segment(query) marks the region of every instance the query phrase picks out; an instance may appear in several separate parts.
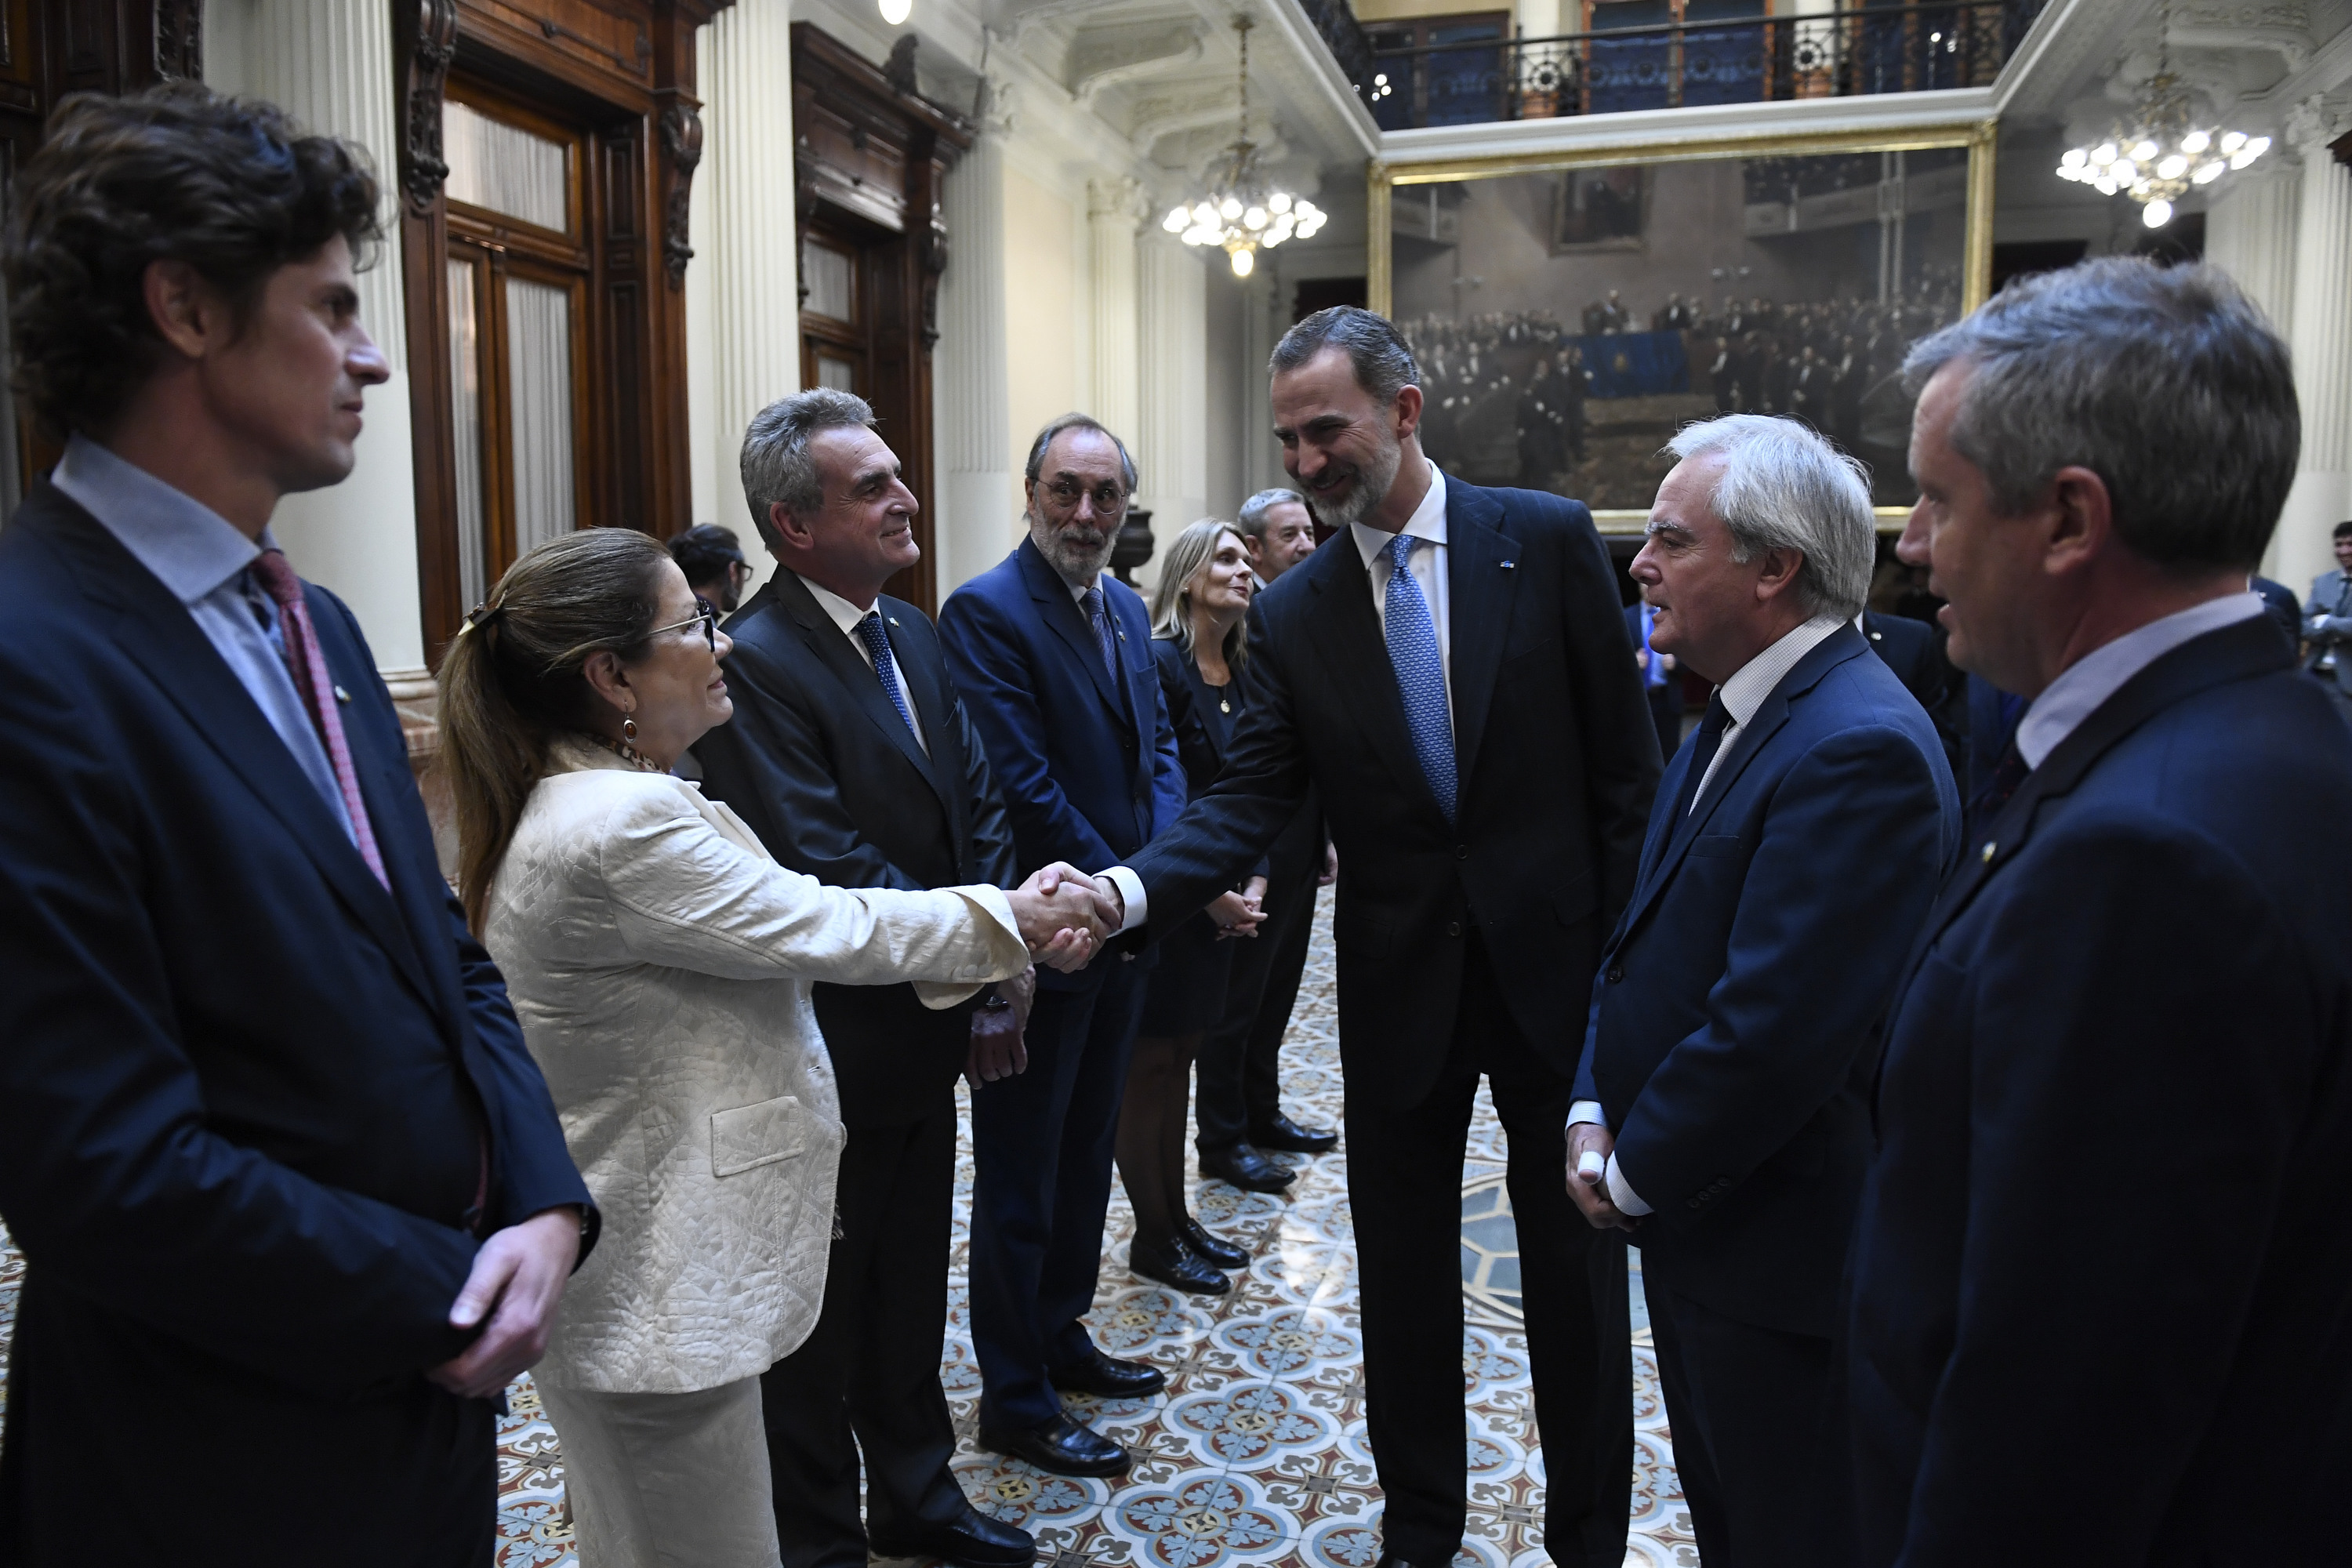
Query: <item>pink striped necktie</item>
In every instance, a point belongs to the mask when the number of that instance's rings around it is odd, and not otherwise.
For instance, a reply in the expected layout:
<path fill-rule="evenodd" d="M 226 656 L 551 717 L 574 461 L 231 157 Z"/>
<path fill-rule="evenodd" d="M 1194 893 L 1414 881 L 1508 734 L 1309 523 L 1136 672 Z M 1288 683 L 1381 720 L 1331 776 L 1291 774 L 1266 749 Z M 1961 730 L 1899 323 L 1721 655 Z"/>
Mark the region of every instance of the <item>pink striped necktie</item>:
<path fill-rule="evenodd" d="M 252 575 L 279 608 L 282 647 L 289 671 L 324 744 L 352 828 L 356 847 L 380 883 L 389 890 L 389 881 L 361 794 L 332 683 L 308 611 L 300 581 L 281 551 L 267 549 L 249 564 Z"/>

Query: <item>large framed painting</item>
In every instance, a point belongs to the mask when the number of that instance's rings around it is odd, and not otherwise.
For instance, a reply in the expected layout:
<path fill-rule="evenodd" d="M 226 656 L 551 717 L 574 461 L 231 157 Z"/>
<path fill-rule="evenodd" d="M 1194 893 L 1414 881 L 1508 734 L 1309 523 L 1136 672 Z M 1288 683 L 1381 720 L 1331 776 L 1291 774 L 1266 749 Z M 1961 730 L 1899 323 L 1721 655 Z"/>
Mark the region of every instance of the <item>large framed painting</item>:
<path fill-rule="evenodd" d="M 1473 483 L 1539 489 L 1583 500 L 1608 531 L 1638 531 L 1670 461 L 1657 454 L 1682 425 L 1731 411 L 1801 417 L 1868 465 L 1883 521 L 1894 527 L 1916 497 L 1905 466 L 1911 407 L 1897 371 L 1910 343 L 1981 303 L 1990 284 L 1994 128 L 1985 121 L 1862 137 L 1848 134 L 1696 142 L 1426 163 L 1373 163 L 1370 174 L 1370 306 L 1395 320 L 1412 344 L 1424 378 L 1423 446 L 1434 462 Z"/>

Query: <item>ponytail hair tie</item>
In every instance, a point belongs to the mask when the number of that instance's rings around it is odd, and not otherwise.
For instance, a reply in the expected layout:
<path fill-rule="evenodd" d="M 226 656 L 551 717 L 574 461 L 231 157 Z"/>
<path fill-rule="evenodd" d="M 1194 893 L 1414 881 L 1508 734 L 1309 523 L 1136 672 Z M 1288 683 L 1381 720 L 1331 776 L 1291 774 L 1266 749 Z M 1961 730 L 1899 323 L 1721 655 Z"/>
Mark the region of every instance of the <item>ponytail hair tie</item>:
<path fill-rule="evenodd" d="M 456 634 L 460 637 L 479 626 L 487 626 L 493 617 L 502 613 L 504 604 L 491 605 L 487 602 L 478 605 L 467 616 Z"/>

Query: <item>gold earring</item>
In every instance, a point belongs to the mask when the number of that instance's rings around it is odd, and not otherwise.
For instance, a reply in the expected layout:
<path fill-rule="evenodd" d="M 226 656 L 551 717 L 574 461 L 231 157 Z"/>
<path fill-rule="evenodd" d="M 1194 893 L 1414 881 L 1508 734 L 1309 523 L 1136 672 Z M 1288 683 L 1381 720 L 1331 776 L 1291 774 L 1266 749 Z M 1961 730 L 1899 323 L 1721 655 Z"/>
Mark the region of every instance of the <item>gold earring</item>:
<path fill-rule="evenodd" d="M 625 715 L 623 726 L 624 738 L 625 742 L 633 743 L 638 739 L 638 730 L 633 718 Z"/>

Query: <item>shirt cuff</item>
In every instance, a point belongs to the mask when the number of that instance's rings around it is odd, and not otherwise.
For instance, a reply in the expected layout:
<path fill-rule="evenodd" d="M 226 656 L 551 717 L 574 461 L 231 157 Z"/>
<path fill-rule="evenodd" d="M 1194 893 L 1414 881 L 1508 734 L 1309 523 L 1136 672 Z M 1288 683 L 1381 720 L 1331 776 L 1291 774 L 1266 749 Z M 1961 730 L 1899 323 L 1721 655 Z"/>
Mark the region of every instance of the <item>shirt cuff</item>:
<path fill-rule="evenodd" d="M 1148 900 L 1143 885 L 1135 872 L 1123 866 L 1115 866 L 1097 875 L 1111 881 L 1120 893 L 1123 902 L 1124 913 L 1119 933 L 1124 933 L 1144 924 L 1148 917 Z"/>
<path fill-rule="evenodd" d="M 1647 1215 L 1654 1211 L 1628 1184 L 1623 1177 L 1616 1156 L 1612 1152 L 1606 1169 L 1606 1182 L 1612 1202 L 1621 1212 L 1630 1216 Z"/>
<path fill-rule="evenodd" d="M 1567 1125 L 1572 1127 L 1578 1124 L 1590 1123 L 1605 1125 L 1605 1118 L 1601 1104 L 1596 1100 L 1585 1100 L 1573 1102 L 1567 1120 Z"/>

